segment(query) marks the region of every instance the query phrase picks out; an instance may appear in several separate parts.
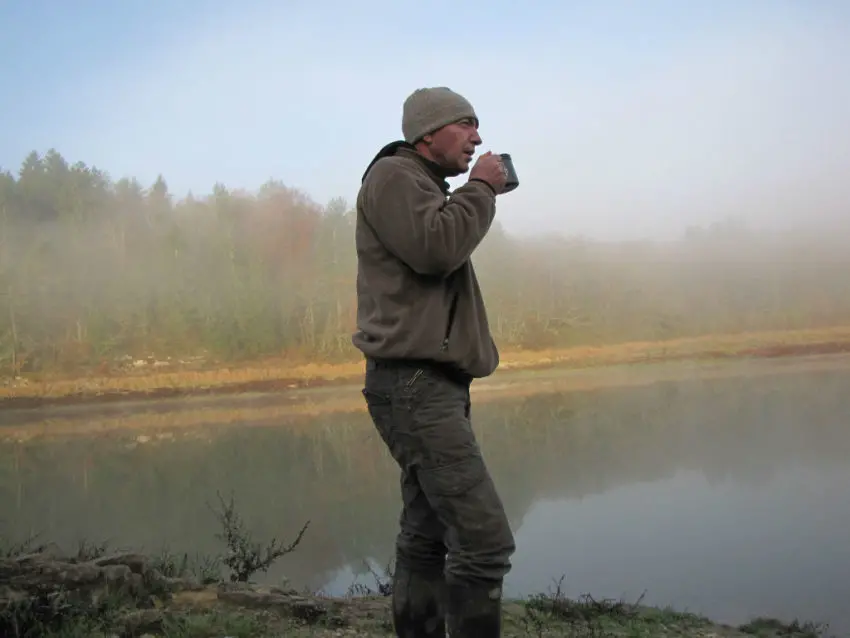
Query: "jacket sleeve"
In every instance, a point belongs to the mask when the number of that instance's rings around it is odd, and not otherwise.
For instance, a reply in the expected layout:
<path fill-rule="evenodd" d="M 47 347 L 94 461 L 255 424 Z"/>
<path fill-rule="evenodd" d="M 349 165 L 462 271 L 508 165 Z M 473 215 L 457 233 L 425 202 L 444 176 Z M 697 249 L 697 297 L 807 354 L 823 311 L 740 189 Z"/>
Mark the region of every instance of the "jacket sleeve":
<path fill-rule="evenodd" d="M 473 180 L 455 190 L 448 199 L 427 176 L 421 176 L 392 162 L 380 162 L 372 170 L 365 211 L 366 220 L 388 250 L 419 274 L 446 277 L 466 262 L 487 234 L 495 215 L 495 194 L 488 184 Z"/>

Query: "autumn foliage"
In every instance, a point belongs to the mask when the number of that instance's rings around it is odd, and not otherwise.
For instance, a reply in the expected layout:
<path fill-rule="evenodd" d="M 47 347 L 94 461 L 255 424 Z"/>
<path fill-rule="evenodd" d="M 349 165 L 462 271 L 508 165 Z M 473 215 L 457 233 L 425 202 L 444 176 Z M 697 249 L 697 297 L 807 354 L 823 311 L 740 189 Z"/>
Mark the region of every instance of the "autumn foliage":
<path fill-rule="evenodd" d="M 174 198 L 163 176 L 147 187 L 132 178 L 112 179 L 107 173 L 82 163 L 71 164 L 53 149 L 42 156 L 31 152 L 16 172 L 0 172 L 0 372 L 11 376 L 50 370 L 95 370 L 126 357 L 204 357 L 220 361 L 292 355 L 328 361 L 356 356 L 349 339 L 354 326 L 356 257 L 353 240 L 353 210 L 339 198 L 322 206 L 294 188 L 272 180 L 252 194 L 215 183 L 209 195 Z M 850 258 L 841 233 L 758 233 L 730 221 L 691 231 L 676 242 L 601 242 L 558 236 L 524 239 L 505 234 L 498 221 L 474 257 L 497 340 L 504 348 L 545 348 L 700 335 L 710 333 L 813 327 L 850 322 Z M 578 214 L 567 201 L 564 208 Z"/>

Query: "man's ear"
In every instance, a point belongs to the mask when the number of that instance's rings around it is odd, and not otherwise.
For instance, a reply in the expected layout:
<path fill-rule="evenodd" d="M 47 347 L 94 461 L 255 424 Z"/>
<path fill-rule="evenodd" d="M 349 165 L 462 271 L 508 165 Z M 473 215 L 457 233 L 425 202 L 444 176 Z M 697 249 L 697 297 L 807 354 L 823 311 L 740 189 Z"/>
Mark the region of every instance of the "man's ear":
<path fill-rule="evenodd" d="M 433 139 L 432 135 L 428 134 L 427 134 L 422 138 L 422 142 L 429 146 L 433 144 Z"/>

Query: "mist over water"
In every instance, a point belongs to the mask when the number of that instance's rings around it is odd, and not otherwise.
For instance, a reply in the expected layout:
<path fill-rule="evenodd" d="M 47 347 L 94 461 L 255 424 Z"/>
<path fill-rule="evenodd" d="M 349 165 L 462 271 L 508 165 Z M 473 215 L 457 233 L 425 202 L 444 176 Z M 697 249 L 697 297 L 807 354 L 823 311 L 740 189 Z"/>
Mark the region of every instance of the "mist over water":
<path fill-rule="evenodd" d="M 474 402 L 473 422 L 517 535 L 518 551 L 506 587 L 509 595 L 524 595 L 547 589 L 563 574 L 567 594 L 636 598 L 646 591 L 646 602 L 704 613 L 719 621 L 739 623 L 758 615 L 826 621 L 836 633 L 850 631 L 845 584 L 850 565 L 845 532 L 850 524 L 850 366 L 836 369 L 660 381 L 649 385 L 569 392 L 505 394 Z M 354 581 L 374 585 L 362 561 L 386 564 L 392 554 L 399 505 L 397 473 L 364 412 L 295 417 L 267 397 L 257 401 L 258 410 L 235 425 L 217 425 L 216 416 L 233 407 L 224 400 L 192 407 L 209 415 L 209 426 L 131 430 L 0 443 L 0 502 L 4 531 L 19 538 L 35 531 L 71 550 L 79 540 L 112 541 L 120 547 L 210 553 L 221 551 L 213 512 L 217 491 L 235 497 L 236 507 L 258 539 L 292 538 L 308 518 L 312 523 L 300 548 L 259 578 L 275 584 L 285 575 L 293 583 L 343 594 Z M 101 416 L 88 410 L 64 413 L 95 430 Z M 49 429 L 57 414 L 35 411 L 28 427 Z M 127 407 L 134 420 L 162 417 L 162 409 L 145 414 Z M 189 403 L 171 402 L 175 424 Z M 771 370 L 771 362 L 741 368 Z"/>

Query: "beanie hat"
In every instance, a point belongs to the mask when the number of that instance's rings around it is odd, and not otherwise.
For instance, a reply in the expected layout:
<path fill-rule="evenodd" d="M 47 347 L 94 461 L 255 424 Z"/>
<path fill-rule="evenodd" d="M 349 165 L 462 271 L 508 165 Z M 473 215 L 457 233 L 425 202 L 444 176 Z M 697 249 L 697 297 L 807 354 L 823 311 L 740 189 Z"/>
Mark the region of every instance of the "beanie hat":
<path fill-rule="evenodd" d="M 417 88 L 404 102 L 402 120 L 402 130 L 405 141 L 412 144 L 418 141 L 423 137 L 449 124 L 468 118 L 474 118 L 477 123 L 478 118 L 471 104 L 462 96 L 446 87 Z"/>

